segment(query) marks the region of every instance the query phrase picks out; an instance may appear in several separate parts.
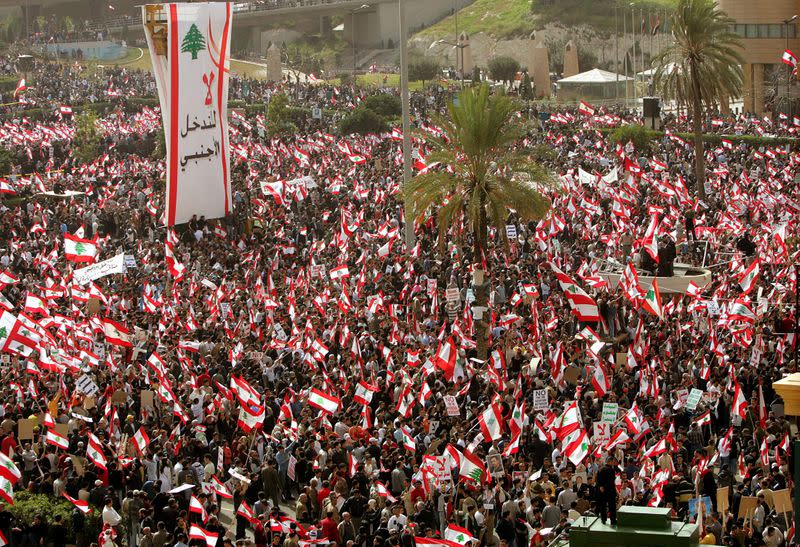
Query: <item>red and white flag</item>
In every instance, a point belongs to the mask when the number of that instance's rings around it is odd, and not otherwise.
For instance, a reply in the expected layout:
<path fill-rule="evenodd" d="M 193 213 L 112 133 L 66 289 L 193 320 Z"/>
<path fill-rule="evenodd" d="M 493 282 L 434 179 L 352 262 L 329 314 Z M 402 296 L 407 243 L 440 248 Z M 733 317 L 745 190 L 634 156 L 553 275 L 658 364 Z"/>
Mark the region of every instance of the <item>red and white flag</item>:
<path fill-rule="evenodd" d="M 132 347 L 130 332 L 125 326 L 118 322 L 107 318 L 103 319 L 103 327 L 106 341 L 111 344 L 124 347 Z"/>
<path fill-rule="evenodd" d="M 91 513 L 91 509 L 87 501 L 80 500 L 73 498 L 64 491 L 63 496 L 82 512 L 85 514 Z"/>
<path fill-rule="evenodd" d="M 65 450 L 68 448 L 69 444 L 68 439 L 60 434 L 54 430 L 47 430 L 46 437 L 46 442 L 49 444 Z"/>
<path fill-rule="evenodd" d="M 782 58 L 782 62 L 796 69 L 797 67 L 797 59 L 791 51 L 788 49 L 784 51 Z"/>
<path fill-rule="evenodd" d="M 64 248 L 65 258 L 70 261 L 77 262 L 83 262 L 92 263 L 96 260 L 98 253 L 97 238 L 90 240 L 85 239 L 66 233 L 64 235 Z"/>
<path fill-rule="evenodd" d="M 143 426 L 137 431 L 132 438 L 135 445 L 140 455 L 143 455 L 150 443 L 150 439 Z"/>
<path fill-rule="evenodd" d="M 329 395 L 315 388 L 312 388 L 309 394 L 308 401 L 309 405 L 319 409 L 330 414 L 334 414 L 338 411 L 341 402 L 340 399 L 332 395 Z"/>
<path fill-rule="evenodd" d="M 756 259 L 745 271 L 739 278 L 738 282 L 742 289 L 743 294 L 747 295 L 753 290 L 758 280 L 760 272 L 760 260 Z"/>
<path fill-rule="evenodd" d="M 218 539 L 218 534 L 206 530 L 194 524 L 190 525 L 189 538 L 194 539 L 205 541 L 207 547 L 215 547 Z"/>
<path fill-rule="evenodd" d="M 590 116 L 594 116 L 595 112 L 594 108 L 583 100 L 580 101 L 579 112 L 581 113 Z"/>

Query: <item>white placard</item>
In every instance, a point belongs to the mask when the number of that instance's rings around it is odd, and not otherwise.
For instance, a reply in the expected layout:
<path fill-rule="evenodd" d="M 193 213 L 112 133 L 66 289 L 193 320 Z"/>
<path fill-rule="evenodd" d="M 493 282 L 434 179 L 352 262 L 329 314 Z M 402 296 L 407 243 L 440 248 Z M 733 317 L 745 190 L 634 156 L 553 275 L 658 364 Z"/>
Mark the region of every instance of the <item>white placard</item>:
<path fill-rule="evenodd" d="M 126 269 L 125 262 L 125 254 L 119 254 L 111 258 L 73 271 L 73 280 L 80 285 L 84 285 L 90 282 L 108 275 L 118 273 L 125 273 Z"/>
<path fill-rule="evenodd" d="M 545 410 L 549 409 L 548 393 L 546 389 L 542 389 L 538 390 L 533 390 L 533 410 L 539 411 L 540 410 Z"/>
<path fill-rule="evenodd" d="M 76 390 L 80 391 L 88 396 L 92 396 L 98 392 L 99 392 L 99 388 L 92 378 L 85 374 L 84 373 L 77 381 L 75 385 Z"/>
<path fill-rule="evenodd" d="M 694 411 L 699 403 L 702 397 L 703 391 L 693 387 L 686 400 L 686 409 L 689 411 Z"/>
<path fill-rule="evenodd" d="M 455 396 L 447 395 L 443 397 L 448 417 L 449 416 L 460 416 L 460 410 Z"/>
<path fill-rule="evenodd" d="M 606 402 L 603 403 L 602 412 L 601 423 L 612 424 L 616 422 L 619 408 L 619 405 L 616 403 L 612 403 Z"/>

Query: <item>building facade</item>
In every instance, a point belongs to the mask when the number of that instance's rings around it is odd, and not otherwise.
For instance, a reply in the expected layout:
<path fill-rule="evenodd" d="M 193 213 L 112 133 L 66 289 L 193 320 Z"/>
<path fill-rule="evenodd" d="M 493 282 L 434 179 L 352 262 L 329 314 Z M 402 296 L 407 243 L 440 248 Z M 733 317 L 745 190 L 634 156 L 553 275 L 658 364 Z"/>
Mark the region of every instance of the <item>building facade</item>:
<path fill-rule="evenodd" d="M 745 112 L 754 112 L 760 115 L 765 112 L 765 102 L 771 97 L 786 95 L 790 92 L 795 93 L 796 82 L 787 89 L 788 68 L 781 61 L 783 50 L 788 49 L 797 54 L 800 50 L 797 27 L 800 22 L 800 18 L 788 23 L 784 22 L 796 15 L 800 15 L 800 0 L 717 0 L 720 8 L 735 21 L 734 32 L 741 37 L 744 47 L 742 54 L 745 60 L 744 69 L 743 107 Z"/>

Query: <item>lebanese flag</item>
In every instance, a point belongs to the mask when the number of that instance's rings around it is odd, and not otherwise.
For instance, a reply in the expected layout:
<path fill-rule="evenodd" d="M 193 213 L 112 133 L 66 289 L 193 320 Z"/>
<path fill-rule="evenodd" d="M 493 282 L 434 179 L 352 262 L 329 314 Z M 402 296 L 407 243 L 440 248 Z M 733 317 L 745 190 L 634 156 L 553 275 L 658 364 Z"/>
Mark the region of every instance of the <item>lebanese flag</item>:
<path fill-rule="evenodd" d="M 254 515 L 252 508 L 244 501 L 241 501 L 236 513 L 239 517 L 240 516 L 252 524 L 254 524 L 257 520 Z"/>
<path fill-rule="evenodd" d="M 661 439 L 644 453 L 644 457 L 656 457 L 666 452 L 667 448 L 666 439 Z"/>
<path fill-rule="evenodd" d="M 189 510 L 190 513 L 195 513 L 199 515 L 205 524 L 208 520 L 208 514 L 200 500 L 193 495 L 191 495 Z"/>
<path fill-rule="evenodd" d="M 642 308 L 663 320 L 663 312 L 661 296 L 658 287 L 657 278 L 654 278 L 650 288 L 642 301 Z"/>
<path fill-rule="evenodd" d="M 68 448 L 69 444 L 68 440 L 54 430 L 48 429 L 46 435 L 46 442 L 52 445 L 65 450 Z"/>
<path fill-rule="evenodd" d="M 413 436 L 410 431 L 407 427 L 401 427 L 402 442 L 404 447 L 407 450 L 411 452 L 415 452 L 416 448 L 415 443 Z"/>
<path fill-rule="evenodd" d="M 642 241 L 642 247 L 651 257 L 657 264 L 659 262 L 658 251 L 658 242 L 656 233 L 658 225 L 658 219 L 656 214 L 652 215 L 652 216 L 644 237 Z"/>
<path fill-rule="evenodd" d="M 20 79 L 14 91 L 13 96 L 16 98 L 19 94 L 27 89 L 26 82 L 25 78 L 21 78 L 23 79 Z"/>
<path fill-rule="evenodd" d="M 5 286 L 18 283 L 21 279 L 7 270 L 4 271 L 0 272 L 0 289 L 5 288 Z"/>
<path fill-rule="evenodd" d="M 635 402 L 633 405 L 625 415 L 624 419 L 629 430 L 633 433 L 634 437 L 639 435 L 642 431 L 643 427 L 643 421 L 638 408 L 638 403 Z"/>
<path fill-rule="evenodd" d="M 591 382 L 596 391 L 598 397 L 603 397 L 610 390 L 611 384 L 607 374 L 602 364 L 598 363 L 594 371 Z"/>
<path fill-rule="evenodd" d="M 732 411 L 732 415 L 738 415 L 744 420 L 746 416 L 748 405 L 747 401 L 738 382 L 735 382 L 734 395 L 733 400 Z"/>
<path fill-rule="evenodd" d="M 620 429 L 611 437 L 604 447 L 605 452 L 609 452 L 618 445 L 623 444 L 630 440 L 630 438 L 626 432 L 622 429 Z"/>
<path fill-rule="evenodd" d="M 579 112 L 581 113 L 590 116 L 594 116 L 595 112 L 594 108 L 583 100 L 580 101 Z"/>
<path fill-rule="evenodd" d="M 97 245 L 97 237 L 92 240 L 83 239 L 65 232 L 64 237 L 64 251 L 66 259 L 75 262 L 84 262 L 91 263 L 95 262 L 97 256 L 99 251 Z"/>
<path fill-rule="evenodd" d="M 13 486 L 10 481 L 0 476 L 0 499 L 4 501 L 9 504 L 13 505 L 13 495 L 14 491 Z"/>
<path fill-rule="evenodd" d="M 47 305 L 43 299 L 29 292 L 26 295 L 24 307 L 24 311 L 31 314 L 36 313 L 46 316 L 49 316 L 49 311 Z"/>
<path fill-rule="evenodd" d="M 132 347 L 130 332 L 127 328 L 120 323 L 107 318 L 103 318 L 103 328 L 105 336 L 107 342 L 114 345 L 125 347 Z"/>
<path fill-rule="evenodd" d="M 0 477 L 2 477 L 9 481 L 13 486 L 21 477 L 21 473 L 12 459 L 5 455 L 4 453 L 0 452 Z"/>
<path fill-rule="evenodd" d="M 797 59 L 794 55 L 790 50 L 786 49 L 783 54 L 782 58 L 782 62 L 796 69 L 797 65 Z M 24 83 L 24 79 L 22 82 Z"/>
<path fill-rule="evenodd" d="M 295 146 L 293 152 L 293 157 L 299 164 L 304 165 L 302 164 L 308 165 L 310 157 L 309 153 Z"/>
<path fill-rule="evenodd" d="M 0 194 L 15 195 L 17 193 L 11 182 L 5 179 L 0 179 Z"/>
<path fill-rule="evenodd" d="M 453 542 L 459 545 L 466 545 L 467 543 L 476 539 L 468 530 L 454 524 L 449 524 L 446 529 L 444 536 L 445 540 Z"/>
<path fill-rule="evenodd" d="M 744 295 L 748 295 L 752 291 L 756 284 L 760 274 L 760 260 L 756 259 L 745 271 L 739 278 L 738 282 L 742 289 Z"/>
<path fill-rule="evenodd" d="M 600 319 L 598 307 L 595 301 L 576 284 L 573 280 L 551 262 L 551 267 L 556 275 L 560 285 L 566 296 L 573 312 L 581 322 L 598 322 Z"/>
<path fill-rule="evenodd" d="M 59 109 L 59 113 L 62 115 L 72 115 L 73 111 L 71 107 L 67 105 L 61 105 Z"/>
<path fill-rule="evenodd" d="M 707 411 L 697 417 L 692 422 L 695 423 L 700 427 L 711 424 L 710 410 Z"/>
<path fill-rule="evenodd" d="M 735 320 L 751 323 L 755 323 L 756 319 L 756 315 L 748 304 L 747 301 L 741 298 L 737 298 L 732 304 L 728 314 L 728 319 L 732 321 Z"/>
<path fill-rule="evenodd" d="M 263 424 L 265 417 L 265 407 L 257 404 L 249 404 L 241 406 L 237 421 L 237 425 L 246 433 L 250 433 L 254 429 L 259 429 L 263 428 Z"/>
<path fill-rule="evenodd" d="M 210 532 L 194 524 L 191 524 L 189 532 L 189 539 L 195 539 L 204 541 L 208 547 L 215 547 L 218 539 L 218 534 L 216 533 Z"/>
<path fill-rule="evenodd" d="M 105 470 L 107 469 L 107 460 L 104 454 L 99 440 L 95 435 L 90 433 L 89 436 L 87 450 L 87 458 L 99 468 Z"/>
<path fill-rule="evenodd" d="M 363 380 L 359 380 L 359 382 L 356 388 L 354 396 L 354 401 L 360 403 L 358 404 L 366 405 L 370 404 L 374 393 L 378 391 L 378 387 L 368 383 Z"/>
<path fill-rule="evenodd" d="M 485 439 L 498 440 L 502 437 L 503 431 L 503 420 L 500 408 L 497 404 L 491 403 L 478 417 L 479 425 Z"/>
<path fill-rule="evenodd" d="M 330 414 L 334 414 L 338 411 L 341 402 L 339 398 L 325 393 L 315 388 L 312 388 L 309 394 L 308 401 L 309 405 L 319 409 Z"/>
<path fill-rule="evenodd" d="M 349 277 L 350 276 L 348 268 L 346 264 L 331 269 L 329 275 L 332 280 L 336 280 Z"/>
<path fill-rule="evenodd" d="M 445 539 L 418 537 L 414 536 L 414 540 L 417 547 L 459 547 L 461 544 Z"/>
<path fill-rule="evenodd" d="M 134 435 L 132 439 L 140 455 L 144 455 L 145 451 L 150 443 L 150 439 L 147 433 L 143 427 L 140 427 L 138 431 Z"/>
<path fill-rule="evenodd" d="M 8 545 L 7 539 L 6 538 L 2 532 L 0 532 L 0 547 L 4 547 L 4 546 Z"/>
<path fill-rule="evenodd" d="M 454 376 L 456 360 L 456 348 L 451 335 L 446 342 L 440 343 L 439 347 L 434 358 L 434 365 L 443 371 L 447 380 L 452 381 Z"/>
<path fill-rule="evenodd" d="M 91 509 L 87 501 L 80 500 L 73 498 L 65 492 L 62 495 L 78 509 L 85 514 L 91 513 Z"/>
<path fill-rule="evenodd" d="M 476 485 L 482 483 L 485 476 L 489 482 L 491 478 L 488 474 L 486 468 L 481 460 L 471 452 L 469 450 L 465 450 L 462 455 L 459 471 L 459 477 L 464 479 Z"/>
<path fill-rule="evenodd" d="M 565 441 L 565 449 L 564 451 L 570 461 L 577 467 L 589 453 L 589 443 L 588 436 L 585 430 L 581 428 L 571 434 Z"/>

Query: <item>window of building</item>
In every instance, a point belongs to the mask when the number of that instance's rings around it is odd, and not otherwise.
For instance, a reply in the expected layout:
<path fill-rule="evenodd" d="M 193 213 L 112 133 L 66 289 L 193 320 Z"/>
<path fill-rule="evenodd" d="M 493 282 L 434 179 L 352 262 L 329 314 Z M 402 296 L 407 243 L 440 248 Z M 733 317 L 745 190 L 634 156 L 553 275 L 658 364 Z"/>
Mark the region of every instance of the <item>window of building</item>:
<path fill-rule="evenodd" d="M 793 39 L 797 37 L 797 27 L 795 24 L 785 25 L 777 23 L 775 24 L 735 24 L 731 26 L 731 31 L 740 37 L 749 39 L 762 38 L 768 38 L 772 39 L 785 38 L 788 30 L 788 37 Z"/>

